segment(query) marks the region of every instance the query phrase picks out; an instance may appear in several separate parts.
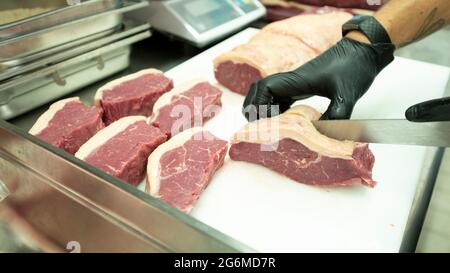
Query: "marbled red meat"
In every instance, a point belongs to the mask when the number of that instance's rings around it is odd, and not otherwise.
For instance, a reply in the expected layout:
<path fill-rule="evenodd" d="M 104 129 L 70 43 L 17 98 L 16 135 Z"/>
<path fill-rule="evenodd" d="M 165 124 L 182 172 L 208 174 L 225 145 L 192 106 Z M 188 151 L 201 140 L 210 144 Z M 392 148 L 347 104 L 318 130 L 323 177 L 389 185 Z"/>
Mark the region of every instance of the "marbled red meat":
<path fill-rule="evenodd" d="M 250 123 L 234 136 L 232 142 L 229 153 L 231 160 L 244 161 L 261 165 L 301 183 L 319 186 L 347 186 L 359 184 L 373 187 L 377 184 L 372 178 L 372 170 L 375 159 L 367 144 L 348 141 L 337 141 L 322 135 L 315 129 L 311 120 L 320 118 L 320 114 L 310 107 L 302 106 L 297 106 L 278 116 L 268 119 Z"/>
<path fill-rule="evenodd" d="M 321 155 L 309 149 L 302 144 L 289 138 L 279 140 L 278 147 L 275 151 L 261 151 L 261 144 L 242 142 L 232 145 L 230 149 L 230 158 L 234 160 L 245 161 L 261 165 L 299 182 L 319 186 L 330 186 L 363 184 L 372 187 L 376 185 L 371 177 L 371 172 L 374 162 L 374 157 L 368 148 L 367 144 L 358 145 L 355 149 L 351 159 L 334 158 Z"/>
<path fill-rule="evenodd" d="M 111 175 L 116 177 L 132 185 L 138 185 L 144 178 L 147 159 L 151 152 L 162 143 L 166 141 L 166 135 L 162 133 L 159 129 L 146 123 L 146 117 L 142 116 L 130 116 L 122 118 L 106 127 L 98 133 L 82 146 L 75 156 L 100 169 Z"/>
<path fill-rule="evenodd" d="M 40 116 L 29 132 L 30 133 L 47 142 L 72 154 L 73 154 L 91 137 L 104 127 L 102 120 L 102 108 L 90 107 L 83 104 L 78 97 L 74 97 L 53 103 L 45 113 Z"/>
<path fill-rule="evenodd" d="M 102 107 L 104 111 L 103 119 L 106 125 L 126 116 L 139 115 L 149 116 L 152 114 L 153 106 L 159 97 L 173 88 L 173 81 L 165 76 L 161 71 L 153 69 L 147 69 L 115 80 L 100 88 L 95 95 L 95 105 Z"/>
<path fill-rule="evenodd" d="M 221 108 L 221 98 L 222 92 L 216 87 L 205 81 L 192 81 L 176 88 L 162 96 L 155 105 L 154 109 L 154 113 L 150 119 L 151 124 L 159 128 L 169 137 L 170 137 L 186 129 L 203 125 L 203 123 L 215 116 Z"/>
<path fill-rule="evenodd" d="M 157 148 L 150 156 L 148 160 L 147 173 L 147 183 L 146 192 L 147 192 L 186 213 L 190 211 L 202 192 L 208 185 L 214 174 L 223 164 L 228 146 L 227 141 L 221 140 L 214 136 L 209 132 L 197 127 L 185 131 L 175 136 L 171 139 Z"/>
<path fill-rule="evenodd" d="M 218 81 L 223 85 L 229 89 L 242 95 L 246 95 L 250 86 L 254 81 L 262 79 L 261 72 L 257 69 L 245 63 L 235 63 L 231 61 L 226 61 L 220 63 L 215 70 L 215 76 Z"/>

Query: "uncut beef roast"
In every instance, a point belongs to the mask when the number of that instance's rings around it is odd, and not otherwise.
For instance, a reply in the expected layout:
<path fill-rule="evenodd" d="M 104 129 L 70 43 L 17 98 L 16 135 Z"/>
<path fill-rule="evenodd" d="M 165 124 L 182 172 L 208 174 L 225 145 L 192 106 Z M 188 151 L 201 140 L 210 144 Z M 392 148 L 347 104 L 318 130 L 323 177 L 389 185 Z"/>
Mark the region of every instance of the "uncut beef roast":
<path fill-rule="evenodd" d="M 291 0 L 288 2 L 296 2 L 301 4 L 305 4 L 317 6 L 331 6 L 339 8 L 354 8 L 363 9 L 376 10 L 389 1 L 390 0 Z"/>
<path fill-rule="evenodd" d="M 320 113 L 311 107 L 303 106 L 296 106 L 281 115 L 267 119 L 262 119 L 249 123 L 240 131 L 233 136 L 229 153 L 231 160 L 244 161 L 261 165 L 288 177 L 298 182 L 318 186 L 346 186 L 362 184 L 373 188 L 377 183 L 372 179 L 372 170 L 375 159 L 367 144 L 348 141 L 340 141 L 329 138 L 319 133 L 310 121 L 320 119 Z"/>
<path fill-rule="evenodd" d="M 242 95 L 246 95 L 250 86 L 254 81 L 276 73 L 290 71 L 314 58 L 340 40 L 342 36 L 341 31 L 341 26 L 353 16 L 349 13 L 340 11 L 333 11 L 325 14 L 310 14 L 297 16 L 270 24 L 265 27 L 253 37 L 245 44 L 239 46 L 230 51 L 224 53 L 214 59 L 214 70 L 215 76 L 218 82 L 232 91 Z"/>
<path fill-rule="evenodd" d="M 100 108 L 87 106 L 82 103 L 78 97 L 63 99 L 52 104 L 47 111 L 40 116 L 29 131 L 29 133 L 55 146 L 73 154 L 91 137 L 104 127 L 102 120 L 102 109 Z"/>

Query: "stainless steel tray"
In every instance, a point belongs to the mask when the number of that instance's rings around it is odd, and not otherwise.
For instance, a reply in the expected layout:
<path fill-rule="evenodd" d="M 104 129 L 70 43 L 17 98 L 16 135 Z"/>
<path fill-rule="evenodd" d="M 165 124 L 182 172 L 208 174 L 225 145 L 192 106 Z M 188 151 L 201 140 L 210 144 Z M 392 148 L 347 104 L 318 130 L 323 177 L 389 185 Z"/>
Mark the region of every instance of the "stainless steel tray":
<path fill-rule="evenodd" d="M 222 252 L 255 251 L 241 243 L 179 211 L 167 204 L 91 166 L 69 154 L 46 143 L 18 128 L 0 119 L 0 179 L 10 193 L 0 204 L 0 217 L 12 224 L 15 223 L 14 230 L 20 230 L 34 242 L 36 247 L 44 251 L 68 251 L 67 248 L 75 246 L 80 252 Z"/>
<path fill-rule="evenodd" d="M 11 118 L 28 111 L 45 103 L 65 95 L 75 90 L 108 76 L 125 68 L 129 65 L 129 47 L 131 44 L 149 37 L 150 33 L 147 31 L 133 35 L 129 37 L 72 58 L 20 76 L 4 83 L 0 89 L 0 118 L 7 119 Z"/>
<path fill-rule="evenodd" d="M 67 0 L 53 0 L 31 1 L 25 1 L 0 1 L 0 26 L 13 23 L 24 19 L 44 13 L 59 9 L 67 6 Z"/>
<path fill-rule="evenodd" d="M 71 47 L 68 45 L 66 50 L 47 56 L 25 64 L 6 69 L 2 71 L 2 65 L 0 62 L 0 82 L 0 86 L 4 84 L 5 80 L 17 75 L 23 74 L 30 71 L 38 69 L 42 67 L 62 61 L 71 57 L 77 56 L 81 54 L 109 44 L 116 41 L 137 33 L 145 31 L 150 28 L 149 23 L 141 23 L 129 20 L 125 20 L 122 29 L 106 36 L 75 47 Z M 0 93 L 3 88 L 0 87 Z"/>
<path fill-rule="evenodd" d="M 129 0 L 125 0 L 121 8 L 114 9 L 99 13 L 86 17 L 79 18 L 71 21 L 45 28 L 20 36 L 0 41 L 0 69 L 6 69 L 47 56 L 66 49 L 70 47 L 76 46 L 109 34 L 113 32 L 122 26 L 122 14 L 131 10 L 137 9 L 148 5 L 147 1 Z"/>
<path fill-rule="evenodd" d="M 90 16 L 99 13 L 109 10 L 121 7 L 123 2 L 120 0 L 98 0 L 82 1 L 78 4 L 69 5 L 67 0 L 54 0 L 50 1 L 0 1 L 0 10 L 5 13 L 14 14 L 16 12 L 20 19 L 6 24 L 0 24 L 0 40 L 8 39 L 47 28 L 77 19 Z M 24 13 L 28 10 L 34 10 L 40 7 L 43 11 L 48 10 L 48 11 L 33 16 L 22 18 L 20 13 Z"/>

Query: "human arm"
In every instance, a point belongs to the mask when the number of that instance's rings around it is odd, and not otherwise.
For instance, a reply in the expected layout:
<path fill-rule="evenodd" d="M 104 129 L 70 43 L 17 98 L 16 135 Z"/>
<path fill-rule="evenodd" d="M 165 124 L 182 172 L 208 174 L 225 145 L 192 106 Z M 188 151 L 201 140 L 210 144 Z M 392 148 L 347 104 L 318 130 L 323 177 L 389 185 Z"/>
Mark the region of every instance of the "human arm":
<path fill-rule="evenodd" d="M 365 35 L 358 31 L 349 32 L 341 41 L 318 57 L 293 71 L 275 74 L 254 83 L 251 87 L 244 103 L 244 111 L 247 118 L 260 115 L 248 114 L 248 105 L 255 105 L 258 112 L 260 106 L 279 106 L 281 112 L 287 110 L 293 102 L 308 96 L 317 95 L 329 98 L 331 102 L 327 110 L 323 115 L 322 119 L 342 119 L 349 118 L 357 101 L 365 94 L 380 71 L 393 60 L 394 49 L 415 41 L 447 25 L 450 21 L 450 0 L 392 0 L 376 13 L 374 17 L 387 31 L 392 43 L 371 43 Z M 275 114 L 268 110 L 267 117 Z"/>

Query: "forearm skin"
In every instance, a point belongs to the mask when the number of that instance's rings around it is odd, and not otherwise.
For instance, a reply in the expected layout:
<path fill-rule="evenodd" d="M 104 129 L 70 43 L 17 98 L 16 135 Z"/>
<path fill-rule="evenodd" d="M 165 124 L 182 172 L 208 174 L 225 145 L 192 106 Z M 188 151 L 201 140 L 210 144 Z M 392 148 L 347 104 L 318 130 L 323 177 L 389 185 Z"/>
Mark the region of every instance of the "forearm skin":
<path fill-rule="evenodd" d="M 383 25 L 388 32 L 392 41 L 396 46 L 398 48 L 409 44 L 419 40 L 427 36 L 444 27 L 450 23 L 450 0 L 392 0 L 375 14 L 375 18 Z"/>
<path fill-rule="evenodd" d="M 398 48 L 405 46 L 421 39 L 450 24 L 450 0 L 390 0 L 387 4 L 380 9 L 374 16 L 384 27 L 387 31 L 393 44 Z M 346 37 L 365 43 L 370 43 L 368 39 L 360 32 L 355 31 L 348 33 Z"/>

